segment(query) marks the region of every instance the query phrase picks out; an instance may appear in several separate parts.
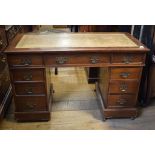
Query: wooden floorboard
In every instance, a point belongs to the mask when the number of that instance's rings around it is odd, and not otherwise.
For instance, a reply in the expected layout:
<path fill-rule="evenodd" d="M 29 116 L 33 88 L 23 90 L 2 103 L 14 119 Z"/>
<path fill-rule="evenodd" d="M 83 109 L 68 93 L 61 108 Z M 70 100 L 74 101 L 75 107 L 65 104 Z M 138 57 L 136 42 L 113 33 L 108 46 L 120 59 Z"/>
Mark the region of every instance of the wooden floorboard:
<path fill-rule="evenodd" d="M 118 130 L 122 129 L 126 130 L 139 129 L 139 130 L 144 129 L 155 129 L 155 100 L 153 100 L 151 105 L 141 110 L 141 115 L 134 120 L 128 119 L 109 119 L 103 122 L 102 117 L 97 102 L 97 98 L 94 91 L 96 85 L 92 84 L 88 84 L 86 78 L 84 68 L 58 68 L 58 75 L 54 75 L 54 69 L 51 69 L 51 80 L 54 81 L 54 91 L 55 89 L 54 97 L 54 101 L 52 110 L 51 115 L 51 120 L 47 122 L 35 122 L 17 123 L 14 119 L 13 113 L 14 109 L 13 103 L 10 107 L 5 118 L 0 124 L 0 130 L 9 130 L 13 129 L 20 130 L 81 130 L 79 129 L 88 130 L 90 129 L 95 130 Z"/>

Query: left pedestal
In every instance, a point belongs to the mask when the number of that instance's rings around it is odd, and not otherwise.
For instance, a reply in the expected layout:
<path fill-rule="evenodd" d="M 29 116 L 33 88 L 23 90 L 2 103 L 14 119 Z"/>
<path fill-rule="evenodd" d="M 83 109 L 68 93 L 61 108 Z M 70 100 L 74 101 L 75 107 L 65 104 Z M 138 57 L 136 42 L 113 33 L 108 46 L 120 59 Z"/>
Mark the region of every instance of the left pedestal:
<path fill-rule="evenodd" d="M 52 87 L 50 83 L 50 69 L 43 66 L 43 63 L 42 56 L 33 54 L 21 55 L 23 54 L 17 55 L 8 55 L 8 61 L 10 72 L 10 76 L 12 84 L 14 97 L 15 109 L 15 119 L 18 121 L 46 121 L 50 120 L 50 116 L 52 97 Z"/>

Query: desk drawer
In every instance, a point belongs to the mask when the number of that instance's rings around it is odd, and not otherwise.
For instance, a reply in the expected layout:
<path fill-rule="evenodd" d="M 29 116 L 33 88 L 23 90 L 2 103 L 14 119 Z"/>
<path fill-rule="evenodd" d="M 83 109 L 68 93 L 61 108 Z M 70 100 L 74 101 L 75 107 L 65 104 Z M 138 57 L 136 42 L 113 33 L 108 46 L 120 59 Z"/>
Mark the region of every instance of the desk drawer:
<path fill-rule="evenodd" d="M 22 96 L 18 97 L 20 96 L 17 97 L 16 95 L 15 100 L 15 108 L 16 112 L 22 112 L 37 111 L 46 111 L 47 109 L 46 101 L 46 97 L 44 96 L 34 96 L 28 97 L 30 96 Z"/>
<path fill-rule="evenodd" d="M 110 82 L 109 91 L 109 93 L 112 93 L 110 94 L 115 93 L 121 93 L 119 94 L 129 93 L 136 94 L 138 90 L 138 83 L 139 85 L 138 81 L 114 81 L 114 80 Z"/>
<path fill-rule="evenodd" d="M 26 70 L 26 68 L 24 69 L 20 68 L 22 69 L 13 69 L 12 72 L 13 80 L 16 81 L 42 81 L 40 82 L 44 81 L 44 70 L 42 69 L 31 69 L 27 68 Z"/>
<path fill-rule="evenodd" d="M 42 66 L 43 64 L 43 60 L 41 55 L 30 54 L 28 55 L 29 54 L 25 55 L 25 54 L 20 55 L 16 54 L 18 55 L 8 55 L 8 64 L 12 67 L 19 67 L 17 66 L 22 67 L 26 66 L 24 67 L 31 66 Z"/>
<path fill-rule="evenodd" d="M 112 54 L 112 57 L 111 61 L 112 63 L 116 63 L 131 64 L 144 64 L 145 56 L 144 54 Z"/>
<path fill-rule="evenodd" d="M 108 105 L 106 105 L 110 108 L 115 107 L 134 107 L 136 104 L 136 95 L 108 95 Z"/>
<path fill-rule="evenodd" d="M 63 55 L 45 55 L 44 60 L 45 58 L 45 64 L 47 65 L 62 66 L 60 65 L 66 66 L 73 65 L 77 66 L 76 65 L 80 66 L 78 65 L 89 65 L 87 64 L 92 65 L 90 64 L 94 65 L 96 64 L 96 65 L 108 63 L 110 62 L 110 56 L 106 54 L 93 54 L 95 55 L 85 54 L 78 55 L 72 54 L 65 54 L 65 56 Z"/>
<path fill-rule="evenodd" d="M 32 95 L 45 94 L 45 87 L 44 83 L 16 83 L 15 86 L 15 91 L 17 95 Z"/>
<path fill-rule="evenodd" d="M 139 79 L 141 75 L 142 68 L 138 67 L 136 68 L 111 68 L 111 79 Z"/>

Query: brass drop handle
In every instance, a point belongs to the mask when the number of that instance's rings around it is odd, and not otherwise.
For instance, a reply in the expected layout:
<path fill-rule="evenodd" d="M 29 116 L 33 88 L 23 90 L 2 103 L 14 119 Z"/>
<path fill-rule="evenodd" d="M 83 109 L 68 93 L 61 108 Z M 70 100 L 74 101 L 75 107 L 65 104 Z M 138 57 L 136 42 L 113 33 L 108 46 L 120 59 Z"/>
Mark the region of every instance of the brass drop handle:
<path fill-rule="evenodd" d="M 124 105 L 126 102 L 125 101 L 123 102 L 120 101 L 119 103 L 120 105 Z"/>
<path fill-rule="evenodd" d="M 31 110 L 33 110 L 36 106 L 36 104 L 28 103 L 26 103 L 26 107 Z"/>
<path fill-rule="evenodd" d="M 120 85 L 120 88 L 121 92 L 126 92 L 128 88 L 127 84 L 124 83 Z"/>
<path fill-rule="evenodd" d="M 118 104 L 123 105 L 127 103 L 127 100 L 125 99 L 120 99 L 116 101 Z"/>
<path fill-rule="evenodd" d="M 121 89 L 122 92 L 126 92 L 126 89 Z"/>
<path fill-rule="evenodd" d="M 56 63 L 59 64 L 65 64 L 68 60 L 68 58 L 66 57 L 56 57 Z"/>
<path fill-rule="evenodd" d="M 120 76 L 123 78 L 129 78 L 127 77 L 131 74 L 128 72 L 124 72 L 120 73 Z"/>
<path fill-rule="evenodd" d="M 128 64 L 132 61 L 132 57 L 130 56 L 124 56 L 123 61 L 123 63 Z"/>
<path fill-rule="evenodd" d="M 27 88 L 29 89 L 25 89 L 25 92 L 28 94 L 33 94 L 32 88 Z"/>
<path fill-rule="evenodd" d="M 23 58 L 25 59 L 21 59 L 21 65 L 26 66 L 28 66 L 32 64 L 32 63 L 31 59 L 27 58 Z"/>
<path fill-rule="evenodd" d="M 99 62 L 99 58 L 95 56 L 92 56 L 90 59 L 91 63 L 94 64 L 98 63 Z"/>
<path fill-rule="evenodd" d="M 27 94 L 33 94 L 33 92 L 31 91 L 27 91 Z"/>
<path fill-rule="evenodd" d="M 32 74 L 27 74 L 29 75 L 24 75 L 24 80 L 28 81 L 32 80 Z"/>

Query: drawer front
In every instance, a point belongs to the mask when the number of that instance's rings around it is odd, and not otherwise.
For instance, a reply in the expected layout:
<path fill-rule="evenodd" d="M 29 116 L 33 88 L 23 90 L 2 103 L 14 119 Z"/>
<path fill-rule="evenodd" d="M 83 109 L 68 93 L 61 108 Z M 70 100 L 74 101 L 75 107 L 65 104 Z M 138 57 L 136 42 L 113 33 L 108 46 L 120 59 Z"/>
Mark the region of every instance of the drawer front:
<path fill-rule="evenodd" d="M 67 53 L 64 57 L 64 55 L 45 55 L 44 60 L 45 60 L 45 64 L 48 65 L 53 65 L 58 66 L 65 65 L 63 66 L 72 65 L 89 65 L 87 64 L 92 65 L 90 64 L 94 65 L 96 64 L 96 65 L 108 63 L 110 62 L 110 57 L 106 54 L 96 54 L 92 55 L 86 54 L 77 55 L 71 54 L 67 55 Z"/>
<path fill-rule="evenodd" d="M 27 55 L 21 54 L 23 55 L 8 55 L 8 64 L 12 67 L 16 67 L 20 66 L 18 67 L 22 66 L 20 67 L 24 66 L 22 67 L 26 66 L 24 67 L 31 66 L 42 66 L 43 64 L 43 60 L 41 55 L 37 55 L 33 54 Z"/>
<path fill-rule="evenodd" d="M 45 94 L 45 85 L 42 83 L 36 83 L 38 84 L 34 83 L 17 83 L 13 86 L 15 86 L 15 91 L 17 95 L 34 95 L 41 94 Z"/>
<path fill-rule="evenodd" d="M 110 84 L 109 89 L 109 93 L 122 93 L 120 94 L 129 93 L 136 94 L 138 89 L 138 84 L 140 84 L 136 81 L 111 81 Z"/>
<path fill-rule="evenodd" d="M 12 72 L 13 80 L 16 81 L 42 81 L 40 82 L 44 81 L 44 70 L 42 69 L 13 69 Z"/>
<path fill-rule="evenodd" d="M 142 68 L 111 68 L 111 79 L 139 79 L 141 75 Z"/>
<path fill-rule="evenodd" d="M 136 104 L 136 95 L 108 95 L 108 106 L 109 108 L 112 107 L 110 108 L 115 107 L 119 107 L 117 108 L 122 107 L 134 107 Z"/>
<path fill-rule="evenodd" d="M 145 54 L 112 54 L 112 58 L 111 61 L 112 63 L 116 63 L 131 64 L 135 63 L 138 64 L 143 64 L 145 59 Z"/>
<path fill-rule="evenodd" d="M 47 110 L 46 101 L 46 97 L 44 96 L 30 96 L 32 97 L 27 96 L 23 96 L 19 97 L 20 96 L 16 97 L 15 98 L 15 108 L 16 112 L 22 112 L 37 111 L 45 111 Z"/>

